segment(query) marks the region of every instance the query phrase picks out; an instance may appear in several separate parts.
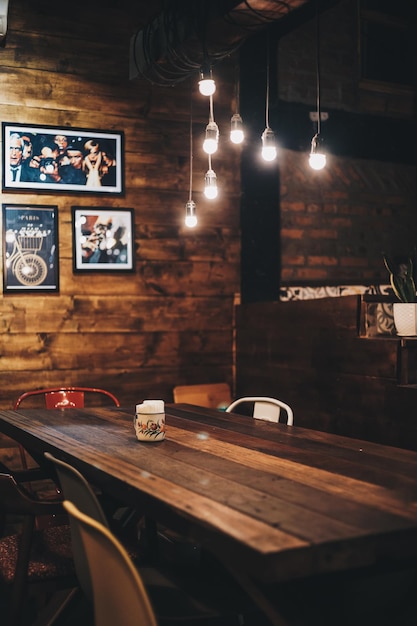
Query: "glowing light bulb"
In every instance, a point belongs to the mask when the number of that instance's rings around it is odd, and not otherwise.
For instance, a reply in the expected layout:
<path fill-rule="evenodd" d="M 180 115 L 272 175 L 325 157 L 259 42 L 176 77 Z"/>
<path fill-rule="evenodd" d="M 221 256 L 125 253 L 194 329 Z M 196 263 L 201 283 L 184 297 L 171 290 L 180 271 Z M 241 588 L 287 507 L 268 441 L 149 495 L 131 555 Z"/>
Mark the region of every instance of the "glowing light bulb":
<path fill-rule="evenodd" d="M 230 139 L 234 144 L 238 144 L 242 143 L 244 139 L 243 122 L 241 116 L 237 113 L 232 116 L 231 121 Z"/>
<path fill-rule="evenodd" d="M 214 171 L 210 168 L 206 173 L 205 177 L 205 181 L 204 194 L 207 199 L 215 199 L 218 195 L 217 181 L 217 177 Z"/>
<path fill-rule="evenodd" d="M 212 77 L 211 67 L 204 66 L 206 67 L 201 68 L 200 73 L 199 90 L 202 95 L 206 96 L 210 96 L 214 94 L 216 90 L 216 86 L 215 82 Z"/>
<path fill-rule="evenodd" d="M 268 126 L 264 131 L 262 135 L 262 156 L 265 161 L 272 161 L 276 159 L 277 154 L 277 150 L 276 148 L 274 132 Z"/>
<path fill-rule="evenodd" d="M 199 81 L 199 90 L 201 94 L 208 97 L 214 94 L 216 90 L 216 85 L 214 80 L 212 79 L 204 79 Z"/>
<path fill-rule="evenodd" d="M 323 141 L 318 133 L 312 138 L 311 146 L 311 150 L 309 158 L 309 164 L 311 168 L 317 171 L 323 169 L 326 165 L 326 155 L 320 145 Z"/>
<path fill-rule="evenodd" d="M 203 144 L 203 149 L 206 153 L 210 155 L 216 152 L 218 147 L 219 131 L 217 124 L 213 120 L 207 124 L 205 138 Z"/>
<path fill-rule="evenodd" d="M 186 207 L 185 224 L 187 227 L 192 228 L 196 226 L 198 222 L 196 214 L 196 205 L 194 201 L 191 200 L 186 203 Z"/>
<path fill-rule="evenodd" d="M 310 154 L 309 159 L 309 164 L 311 168 L 315 170 L 319 170 L 323 169 L 326 165 L 326 154 L 315 153 L 314 154 Z"/>

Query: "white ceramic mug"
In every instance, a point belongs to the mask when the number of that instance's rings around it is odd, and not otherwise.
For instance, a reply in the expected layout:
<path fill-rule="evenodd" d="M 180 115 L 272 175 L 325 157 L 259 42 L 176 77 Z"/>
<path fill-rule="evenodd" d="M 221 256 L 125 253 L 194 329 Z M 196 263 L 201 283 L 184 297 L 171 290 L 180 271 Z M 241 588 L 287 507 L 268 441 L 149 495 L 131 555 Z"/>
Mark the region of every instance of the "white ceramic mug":
<path fill-rule="evenodd" d="M 163 440 L 165 437 L 165 420 L 164 401 L 160 400 L 145 400 L 143 403 L 136 405 L 136 411 L 134 421 L 135 432 L 138 440 L 142 441 L 155 442 Z"/>

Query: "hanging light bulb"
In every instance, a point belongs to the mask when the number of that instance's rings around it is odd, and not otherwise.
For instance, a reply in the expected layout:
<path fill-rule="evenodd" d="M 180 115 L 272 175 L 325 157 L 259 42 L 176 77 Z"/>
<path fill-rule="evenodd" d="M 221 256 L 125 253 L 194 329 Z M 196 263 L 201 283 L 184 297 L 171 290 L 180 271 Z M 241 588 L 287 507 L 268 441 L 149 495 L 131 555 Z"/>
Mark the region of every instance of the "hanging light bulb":
<path fill-rule="evenodd" d="M 274 133 L 271 128 L 267 127 L 264 131 L 262 135 L 262 156 L 264 160 L 269 162 L 275 160 L 277 155 L 277 150 L 275 141 L 275 137 Z"/>
<path fill-rule="evenodd" d="M 185 220 L 185 225 L 190 228 L 192 228 L 196 226 L 198 222 L 196 214 L 196 205 L 194 201 L 192 200 L 188 200 L 185 206 L 186 211 Z"/>
<path fill-rule="evenodd" d="M 231 142 L 235 144 L 240 144 L 244 141 L 244 136 L 243 123 L 242 118 L 239 112 L 240 104 L 240 82 L 239 78 L 240 66 L 238 61 L 235 65 L 235 88 L 236 108 L 236 112 L 232 115 L 231 119 L 230 138 Z"/>
<path fill-rule="evenodd" d="M 193 123 L 192 112 L 192 97 L 190 92 L 190 113 L 189 136 L 189 154 L 190 160 L 189 183 L 189 198 L 185 206 L 185 225 L 190 228 L 197 226 L 196 205 L 192 198 L 193 166 L 193 128 L 192 121 Z"/>
<path fill-rule="evenodd" d="M 214 171 L 211 167 L 211 164 L 209 164 L 209 168 L 205 175 L 205 181 L 204 194 L 207 199 L 214 199 L 218 196 L 217 177 Z"/>
<path fill-rule="evenodd" d="M 214 121 L 210 121 L 206 128 L 205 138 L 203 144 L 203 149 L 206 153 L 210 155 L 216 152 L 218 147 L 219 131 L 218 125 Z"/>
<path fill-rule="evenodd" d="M 266 123 L 266 127 L 262 135 L 262 156 L 264 160 L 269 162 L 275 160 L 277 155 L 277 151 L 274 132 L 272 130 L 269 125 L 269 88 L 270 90 L 269 81 L 269 34 L 268 32 L 267 41 L 267 54 L 266 99 L 265 113 Z"/>
<path fill-rule="evenodd" d="M 232 116 L 231 121 L 230 140 L 235 144 L 241 144 L 244 139 L 243 122 L 240 114 L 236 113 Z"/>
<path fill-rule="evenodd" d="M 323 169 L 326 165 L 326 155 L 321 147 L 322 141 L 323 141 L 320 135 L 322 114 L 321 111 L 320 84 L 320 32 L 319 9 L 319 0 L 316 0 L 316 78 L 317 100 L 317 132 L 313 137 L 311 143 L 311 148 L 309 158 L 309 164 L 311 168 L 318 171 Z"/>
<path fill-rule="evenodd" d="M 322 140 L 318 133 L 311 140 L 311 150 L 309 158 L 309 164 L 311 168 L 315 170 L 319 170 L 323 169 L 326 165 L 326 155 L 320 145 L 322 142 Z"/>
<path fill-rule="evenodd" d="M 199 89 L 200 93 L 205 96 L 211 96 L 215 93 L 216 89 L 216 85 L 212 75 L 211 67 L 204 64 L 200 70 L 200 74 Z"/>

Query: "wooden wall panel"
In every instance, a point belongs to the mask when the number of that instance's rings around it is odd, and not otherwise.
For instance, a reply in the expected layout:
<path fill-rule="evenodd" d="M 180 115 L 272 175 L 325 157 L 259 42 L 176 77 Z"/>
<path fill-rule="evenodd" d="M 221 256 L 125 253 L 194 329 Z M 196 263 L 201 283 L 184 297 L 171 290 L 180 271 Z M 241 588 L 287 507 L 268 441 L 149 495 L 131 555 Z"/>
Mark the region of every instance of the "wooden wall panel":
<path fill-rule="evenodd" d="M 358 295 L 305 301 L 242 304 L 238 308 L 236 318 L 236 395 L 265 395 L 279 398 L 293 406 L 295 425 L 316 429 L 407 448 L 417 449 L 417 426 L 414 418 L 417 393 L 416 385 L 402 386 L 398 385 L 398 353 L 400 340 L 395 337 L 383 337 L 375 338 L 359 337 L 357 325 L 359 300 Z"/>
<path fill-rule="evenodd" d="M 49 385 L 82 384 L 109 388 L 129 407 L 151 395 L 171 402 L 173 385 L 224 381 L 232 383 L 232 343 L 233 299 L 239 289 L 240 235 L 239 226 L 240 184 L 239 169 L 240 153 L 227 141 L 234 96 L 231 61 L 218 65 L 219 88 L 215 98 L 215 111 L 221 134 L 219 150 L 214 163 L 221 192 L 218 200 L 211 203 L 201 195 L 208 160 L 200 148 L 209 113 L 208 102 L 197 93 L 197 76 L 174 87 L 157 87 L 142 79 L 129 80 L 129 40 L 146 19 L 133 2 L 108 3 L 75 1 L 68 5 L 40 1 L 16 0 L 10 3 L 7 39 L 0 51 L 0 107 L 1 119 L 7 122 L 123 131 L 125 140 L 125 190 L 123 195 L 10 192 L 2 194 L 2 203 L 57 205 L 59 218 L 60 292 L 52 294 L 9 293 L 0 295 L 0 407 L 9 408 L 23 390 Z M 71 206 L 134 208 L 136 269 L 133 274 L 73 273 Z M 190 92 L 193 99 L 194 163 L 193 191 L 200 224 L 194 231 L 184 227 L 185 204 L 189 193 L 189 128 Z"/>

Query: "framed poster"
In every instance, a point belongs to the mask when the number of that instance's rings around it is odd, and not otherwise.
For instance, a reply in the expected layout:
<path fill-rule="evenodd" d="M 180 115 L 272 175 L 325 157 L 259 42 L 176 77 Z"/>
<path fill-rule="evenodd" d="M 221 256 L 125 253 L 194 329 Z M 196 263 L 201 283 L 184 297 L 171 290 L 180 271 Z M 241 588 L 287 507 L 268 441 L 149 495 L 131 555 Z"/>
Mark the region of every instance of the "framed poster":
<path fill-rule="evenodd" d="M 2 122 L 3 154 L 3 170 L 2 174 L 3 190 L 32 191 L 52 191 L 56 193 L 80 192 L 89 193 L 110 193 L 121 194 L 123 190 L 124 173 L 123 168 L 123 133 L 98 131 L 92 130 L 18 124 Z"/>
<path fill-rule="evenodd" d="M 73 267 L 75 272 L 96 271 L 129 272 L 134 271 L 134 214 L 133 209 L 72 207 L 73 237 Z"/>
<path fill-rule="evenodd" d="M 58 226 L 58 210 L 56 206 L 2 204 L 3 230 L 3 292 L 26 292 L 30 291 L 49 292 L 57 292 L 59 288 Z"/>

